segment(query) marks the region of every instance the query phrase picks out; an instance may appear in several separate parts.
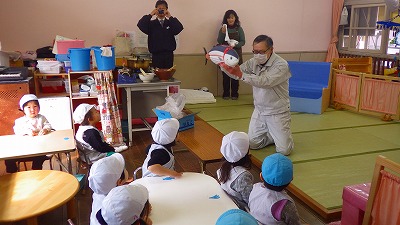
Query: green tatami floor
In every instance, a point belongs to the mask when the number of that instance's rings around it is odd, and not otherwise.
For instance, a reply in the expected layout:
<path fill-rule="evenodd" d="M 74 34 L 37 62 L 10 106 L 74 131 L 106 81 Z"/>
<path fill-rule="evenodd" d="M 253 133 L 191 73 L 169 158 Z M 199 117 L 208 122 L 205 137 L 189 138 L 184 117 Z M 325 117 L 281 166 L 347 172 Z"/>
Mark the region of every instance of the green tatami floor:
<path fill-rule="evenodd" d="M 295 149 L 289 157 L 294 162 L 294 179 L 292 184 L 298 188 L 308 197 L 322 206 L 325 210 L 340 209 L 342 204 L 342 191 L 344 186 L 354 184 L 370 182 L 372 178 L 372 173 L 377 155 L 383 155 L 395 161 L 400 162 L 400 121 L 385 122 L 376 117 L 358 114 L 348 111 L 340 111 L 329 109 L 321 115 L 292 112 L 291 127 L 295 144 Z M 217 103 L 207 104 L 185 105 L 191 112 L 199 112 L 198 116 L 220 131 L 221 133 L 226 134 L 234 130 L 247 132 L 250 119 L 253 109 L 253 100 L 251 95 L 239 96 L 239 101 L 221 99 L 217 97 Z M 267 156 L 275 152 L 275 146 L 271 145 L 263 149 L 257 150 L 251 150 L 251 154 L 261 162 Z"/>

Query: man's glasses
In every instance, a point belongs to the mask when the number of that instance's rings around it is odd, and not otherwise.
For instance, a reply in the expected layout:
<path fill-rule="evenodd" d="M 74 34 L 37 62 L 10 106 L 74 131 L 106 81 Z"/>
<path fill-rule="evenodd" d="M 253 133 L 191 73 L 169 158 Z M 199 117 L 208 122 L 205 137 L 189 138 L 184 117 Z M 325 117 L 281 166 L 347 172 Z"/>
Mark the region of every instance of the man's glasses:
<path fill-rule="evenodd" d="M 252 50 L 253 54 L 266 54 L 270 48 L 266 49 L 268 50 L 259 50 L 261 51 Z"/>

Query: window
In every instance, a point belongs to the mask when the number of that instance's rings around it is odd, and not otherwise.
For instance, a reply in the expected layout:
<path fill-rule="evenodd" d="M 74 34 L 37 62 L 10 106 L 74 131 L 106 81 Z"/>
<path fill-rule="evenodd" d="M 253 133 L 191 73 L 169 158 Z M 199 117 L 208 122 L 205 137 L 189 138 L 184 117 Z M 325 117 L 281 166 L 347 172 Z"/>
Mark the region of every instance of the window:
<path fill-rule="evenodd" d="M 339 44 L 338 48 L 341 50 L 345 50 L 350 52 L 381 53 L 385 54 L 386 52 L 388 40 L 388 31 L 377 29 L 376 22 L 382 20 L 386 20 L 386 5 L 382 3 L 380 4 L 363 4 L 345 5 L 348 12 L 348 21 L 347 25 L 340 25 L 338 34 L 339 38 Z"/>

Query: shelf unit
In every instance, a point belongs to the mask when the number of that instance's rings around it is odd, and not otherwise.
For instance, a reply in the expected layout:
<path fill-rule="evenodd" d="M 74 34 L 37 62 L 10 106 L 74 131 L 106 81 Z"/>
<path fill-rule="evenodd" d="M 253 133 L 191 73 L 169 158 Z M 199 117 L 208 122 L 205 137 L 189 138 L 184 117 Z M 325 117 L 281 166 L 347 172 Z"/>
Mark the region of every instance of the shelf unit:
<path fill-rule="evenodd" d="M 47 93 L 43 93 L 40 89 L 40 80 L 47 79 L 58 78 L 62 78 L 65 80 L 69 80 L 69 74 L 67 73 L 61 73 L 49 74 L 41 73 L 37 71 L 35 71 L 33 77 L 34 77 L 34 81 L 35 91 L 34 90 L 35 95 L 39 98 L 44 97 L 62 97 L 69 96 L 69 93 L 65 92 L 66 91 L 62 92 L 56 93 L 58 92 Z"/>

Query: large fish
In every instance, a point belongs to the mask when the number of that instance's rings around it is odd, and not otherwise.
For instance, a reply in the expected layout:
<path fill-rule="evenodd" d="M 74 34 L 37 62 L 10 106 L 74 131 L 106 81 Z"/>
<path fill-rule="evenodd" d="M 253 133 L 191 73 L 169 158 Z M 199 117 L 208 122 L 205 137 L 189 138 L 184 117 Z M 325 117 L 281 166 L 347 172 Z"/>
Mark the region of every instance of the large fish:
<path fill-rule="evenodd" d="M 231 67 L 233 67 L 237 65 L 239 61 L 239 56 L 237 52 L 230 46 L 226 45 L 217 45 L 212 48 L 208 53 L 210 60 L 214 63 L 218 65 L 222 62 Z M 205 53 L 206 55 L 207 53 L 207 52 L 205 48 L 203 48 Z"/>

